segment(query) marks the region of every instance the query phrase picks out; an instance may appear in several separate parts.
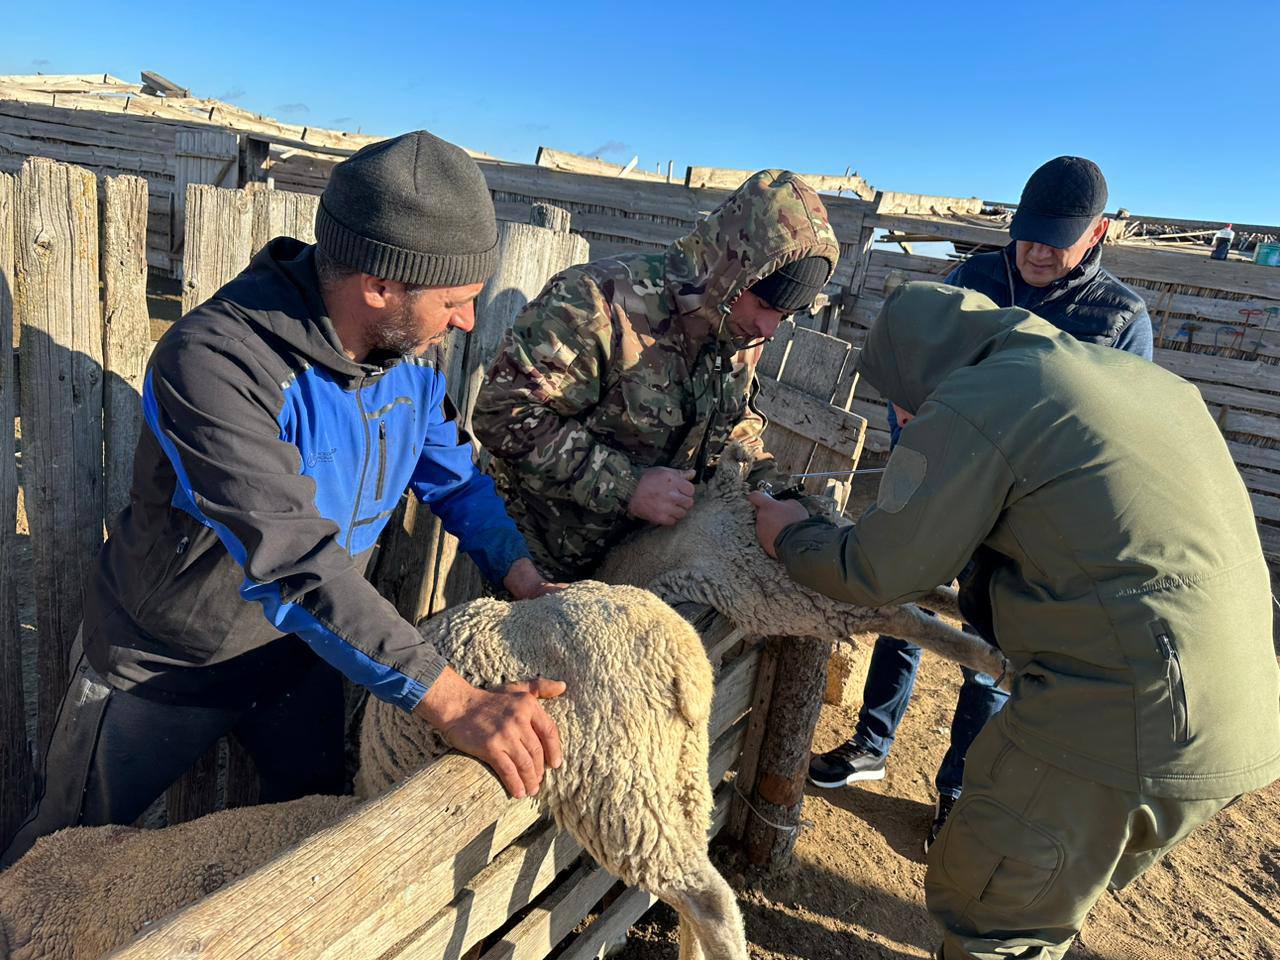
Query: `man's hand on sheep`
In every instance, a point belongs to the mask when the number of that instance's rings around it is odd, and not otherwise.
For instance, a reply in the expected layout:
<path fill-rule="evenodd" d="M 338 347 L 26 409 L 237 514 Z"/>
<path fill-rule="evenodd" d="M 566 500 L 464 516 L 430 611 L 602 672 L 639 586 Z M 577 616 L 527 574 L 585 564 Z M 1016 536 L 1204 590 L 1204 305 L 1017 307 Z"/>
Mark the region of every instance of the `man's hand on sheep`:
<path fill-rule="evenodd" d="M 489 689 L 476 688 L 450 668 L 446 668 L 414 710 L 415 714 L 430 723 L 453 748 L 477 758 L 490 766 L 511 795 L 517 799 L 538 794 L 545 767 L 560 768 L 562 756 L 558 729 L 537 700 L 560 696 L 567 687 L 562 681 L 540 678 L 507 684 Z"/>
<path fill-rule="evenodd" d="M 644 471 L 628 504 L 628 511 L 633 517 L 663 526 L 672 526 L 681 520 L 693 506 L 694 487 L 691 481 L 694 475 L 694 470 L 681 471 L 665 467 L 652 467 Z"/>
<path fill-rule="evenodd" d="M 777 559 L 775 544 L 778 536 L 784 528 L 809 517 L 808 511 L 795 500 L 777 500 L 763 491 L 754 491 L 748 494 L 748 500 L 756 510 L 756 532 L 759 543 L 769 556 Z"/>
<path fill-rule="evenodd" d="M 503 585 L 517 601 L 531 599 L 564 589 L 567 584 L 548 581 L 528 558 L 519 558 L 512 564 L 503 580 Z"/>

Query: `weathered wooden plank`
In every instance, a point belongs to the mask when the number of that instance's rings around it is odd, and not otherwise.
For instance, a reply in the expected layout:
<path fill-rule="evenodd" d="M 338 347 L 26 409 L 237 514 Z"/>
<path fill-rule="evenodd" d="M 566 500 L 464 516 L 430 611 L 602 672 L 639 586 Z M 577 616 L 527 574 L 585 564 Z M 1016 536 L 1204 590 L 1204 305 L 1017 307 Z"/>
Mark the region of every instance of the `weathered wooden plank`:
<path fill-rule="evenodd" d="M 15 185 L 12 176 L 0 173 L 0 846 L 6 846 L 28 810 L 31 799 L 32 771 L 26 719 L 26 702 L 23 684 L 23 662 L 17 610 L 18 541 L 16 527 L 17 480 L 15 454 L 14 422 L 18 407 L 12 352 L 13 324 Z"/>
<path fill-rule="evenodd" d="M 509 800 L 497 779 L 479 762 L 452 753 L 260 869 L 152 928 L 115 956 L 120 960 L 294 957 L 304 944 L 312 955 L 321 955 L 321 947 L 361 924 L 366 934 L 351 959 L 378 957 L 450 902 L 468 879 L 538 818 L 534 802 Z"/>
<path fill-rule="evenodd" d="M 699 166 L 688 166 L 684 182 L 685 186 L 694 189 L 706 188 L 733 191 L 758 170 L 733 169 Z M 814 190 L 831 192 L 848 191 L 860 198 L 869 202 L 877 193 L 860 175 L 835 175 L 800 173 L 800 177 Z"/>
<path fill-rule="evenodd" d="M 255 256 L 270 240 L 280 236 L 292 237 L 307 243 L 315 243 L 315 220 L 319 202 L 318 196 L 285 190 L 258 188 L 251 190 L 253 214 L 251 249 Z"/>
<path fill-rule="evenodd" d="M 1241 467 L 1240 474 L 1250 492 L 1266 493 L 1276 496 L 1280 496 L 1280 474 L 1270 472 L 1263 470 Z"/>
<path fill-rule="evenodd" d="M 1158 365 L 1192 381 L 1217 383 L 1235 387 L 1273 392 L 1280 392 L 1280 366 L 1256 361 L 1217 357 L 1210 354 L 1168 349 L 1155 349 L 1154 360 Z"/>
<path fill-rule="evenodd" d="M 383 960 L 437 960 L 460 957 L 530 903 L 556 880 L 583 852 L 581 846 L 568 834 L 559 830 L 554 823 L 546 822 L 517 841 L 471 879 L 450 904 L 387 955 Z M 718 785 L 741 751 L 745 725 L 740 724 L 716 737 L 707 762 L 712 786 Z"/>
<path fill-rule="evenodd" d="M 1280 527 L 1260 524 L 1258 530 L 1264 554 L 1270 562 L 1280 561 Z"/>
<path fill-rule="evenodd" d="M 567 206 L 574 214 L 579 212 L 576 205 L 589 205 L 619 212 L 619 216 L 664 217 L 691 223 L 705 215 L 728 195 L 728 191 L 711 189 L 695 190 L 681 186 L 619 178 L 565 173 L 535 166 L 488 161 L 478 161 L 492 192 L 511 195 L 499 198 L 511 201 L 518 197 L 543 200 Z M 834 229 L 842 242 L 856 243 L 863 227 L 863 217 L 871 205 L 866 201 L 844 197 L 823 196 L 823 201 Z M 593 256 L 602 256 L 601 250 L 593 248 Z"/>
<path fill-rule="evenodd" d="M 777 381 L 761 378 L 756 403 L 770 422 L 786 428 L 815 443 L 854 458 L 859 451 L 866 423 L 862 417 L 840 409 L 801 390 Z"/>
<path fill-rule="evenodd" d="M 761 655 L 761 646 L 749 650 L 725 667 L 717 680 L 709 724 L 713 738 L 722 731 L 727 729 L 750 709 L 752 692 Z"/>
<path fill-rule="evenodd" d="M 252 254 L 253 220 L 251 194 L 246 191 L 226 190 L 207 185 L 191 184 L 186 193 L 186 233 L 183 260 L 182 313 L 186 314 L 208 298 L 247 266 Z"/>
<path fill-rule="evenodd" d="M 761 653 L 757 669 L 740 761 L 735 782 L 748 788 L 756 782 L 761 745 L 765 734 L 768 709 L 776 676 L 777 660 L 777 648 L 766 643 Z M 735 791 L 729 812 L 728 827 L 731 835 L 739 840 L 744 836 L 749 809 L 742 794 Z"/>
<path fill-rule="evenodd" d="M 1250 308 L 1264 308 L 1280 304 L 1274 301 L 1252 299 L 1245 301 L 1177 293 L 1154 289 L 1150 286 L 1135 282 L 1128 285 L 1146 301 L 1154 325 L 1160 325 L 1160 317 L 1167 311 L 1172 314 L 1189 315 L 1200 319 L 1240 326 L 1245 324 L 1246 319 L 1240 315 L 1240 310 Z M 1250 327 L 1280 327 L 1280 321 L 1264 315 L 1249 322 Z M 1252 333 L 1248 339 L 1252 341 Z"/>
<path fill-rule="evenodd" d="M 142 426 L 141 395 L 145 368 L 151 347 L 150 324 L 146 299 L 147 263 L 146 251 L 147 181 L 132 177 L 106 178 L 102 185 L 102 235 L 103 355 L 104 505 L 108 526 L 128 503 L 134 453 Z"/>
<path fill-rule="evenodd" d="M 17 185 L 15 320 L 21 324 L 21 413 L 23 428 L 23 483 L 31 536 L 39 643 L 39 745 L 46 743 L 67 684 L 69 652 L 80 621 L 84 589 L 103 537 L 102 320 L 99 293 L 99 251 L 97 183 L 90 171 L 34 157 L 24 163 Z"/>
<path fill-rule="evenodd" d="M 604 176 L 623 176 L 634 179 L 667 182 L 667 176 L 637 168 L 627 170 L 625 166 L 596 158 L 559 150 L 539 145 L 534 162 L 536 166 L 572 173 L 589 174 Z"/>
<path fill-rule="evenodd" d="M 824 403 L 829 401 L 841 372 L 850 347 L 846 342 L 809 330 L 798 328 L 792 333 L 777 380 L 816 396 Z M 814 441 L 797 433 L 778 423 L 770 423 L 763 434 L 765 447 L 776 459 L 781 470 L 791 473 L 808 471 L 815 447 Z"/>
<path fill-rule="evenodd" d="M 1280 499 L 1260 493 L 1251 493 L 1250 497 L 1256 518 L 1280 523 Z"/>
<path fill-rule="evenodd" d="M 103 173 L 146 174 L 164 174 L 171 169 L 165 158 L 155 154 L 119 151 L 109 148 L 71 144 L 59 144 L 0 131 L 0 150 L 23 157 L 40 156 L 87 167 Z"/>
<path fill-rule="evenodd" d="M 656 897 L 641 888 L 633 887 L 627 889 L 608 905 L 590 925 L 570 942 L 556 960 L 596 960 L 603 948 L 623 938 L 629 929 L 652 907 L 658 902 Z M 717 793 L 711 821 L 710 833 L 714 838 L 724 827 L 727 819 L 729 788 L 724 786 Z"/>
<path fill-rule="evenodd" d="M 982 213 L 983 201 L 977 197 L 963 198 L 925 195 L 888 191 L 877 191 L 874 196 L 875 210 L 876 214 L 923 214 L 939 216 L 948 215 L 976 215 Z"/>
<path fill-rule="evenodd" d="M 614 885 L 616 881 L 604 868 L 587 859 L 499 941 L 483 954 L 479 960 L 542 960 L 553 947 L 560 943 Z M 616 912 L 608 926 L 595 934 L 585 933 L 586 939 L 581 950 L 573 945 L 566 951 L 567 955 L 580 958 L 592 956 L 587 945 L 592 944 L 599 949 L 601 933 L 613 932 L 622 922 Z M 727 808 L 727 800 L 722 790 L 713 811 L 712 834 L 722 828 Z M 653 902 L 632 897 L 625 902 L 632 907 L 644 901 L 646 910 Z"/>

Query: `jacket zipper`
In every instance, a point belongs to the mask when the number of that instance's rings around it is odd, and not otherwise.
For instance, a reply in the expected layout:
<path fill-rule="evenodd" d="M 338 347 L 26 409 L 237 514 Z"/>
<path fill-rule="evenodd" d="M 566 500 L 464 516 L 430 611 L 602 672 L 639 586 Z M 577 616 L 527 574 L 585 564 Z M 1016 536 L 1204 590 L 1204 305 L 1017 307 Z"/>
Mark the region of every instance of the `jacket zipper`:
<path fill-rule="evenodd" d="M 368 421 L 363 403 L 362 391 L 366 379 L 361 378 L 356 388 L 356 397 L 358 409 L 364 430 L 364 455 L 356 493 L 354 499 L 352 513 L 348 526 L 348 533 L 346 539 L 346 550 L 350 553 L 352 545 L 354 529 L 358 516 L 370 454 L 371 440 Z"/>
<path fill-rule="evenodd" d="M 386 441 L 387 433 L 385 420 L 379 420 L 379 461 L 375 492 L 375 500 L 380 504 L 384 493 L 386 465 L 387 460 Z"/>
<path fill-rule="evenodd" d="M 1185 743 L 1189 741 L 1189 726 L 1188 709 L 1183 674 L 1178 650 L 1170 633 L 1160 622 L 1152 625 L 1157 648 L 1166 665 L 1166 681 L 1171 704 L 1173 721 L 1172 734 L 1174 742 Z"/>

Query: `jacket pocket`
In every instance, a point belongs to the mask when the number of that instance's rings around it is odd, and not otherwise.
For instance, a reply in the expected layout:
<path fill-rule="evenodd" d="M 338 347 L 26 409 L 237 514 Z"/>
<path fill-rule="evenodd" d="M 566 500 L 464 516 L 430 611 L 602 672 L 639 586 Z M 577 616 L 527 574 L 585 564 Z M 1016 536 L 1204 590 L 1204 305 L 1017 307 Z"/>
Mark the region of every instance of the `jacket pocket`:
<path fill-rule="evenodd" d="M 1025 820 L 1005 805 L 985 796 L 969 798 L 962 796 L 946 827 L 939 865 L 958 889 L 967 897 L 995 911 L 1018 911 L 1031 907 L 1049 891 L 1061 871 L 1066 856 L 1062 844 L 1044 828 Z"/>
<path fill-rule="evenodd" d="M 386 419 L 379 420 L 378 437 L 378 469 L 375 490 L 375 499 L 380 505 L 385 491 L 387 460 L 387 436 Z"/>
<path fill-rule="evenodd" d="M 175 578 L 191 558 L 190 551 L 194 537 L 206 527 L 183 512 L 175 510 L 170 513 L 169 520 L 162 535 L 157 538 L 139 569 L 138 580 L 149 585 L 141 592 L 129 611 L 138 622 L 143 622 L 159 600 L 166 598 Z"/>
<path fill-rule="evenodd" d="M 1165 620 L 1156 620 L 1149 625 L 1157 650 L 1164 662 L 1166 682 L 1172 717 L 1172 740 L 1177 743 L 1187 743 L 1190 739 L 1189 718 L 1187 698 L 1181 661 L 1176 642 Z"/>

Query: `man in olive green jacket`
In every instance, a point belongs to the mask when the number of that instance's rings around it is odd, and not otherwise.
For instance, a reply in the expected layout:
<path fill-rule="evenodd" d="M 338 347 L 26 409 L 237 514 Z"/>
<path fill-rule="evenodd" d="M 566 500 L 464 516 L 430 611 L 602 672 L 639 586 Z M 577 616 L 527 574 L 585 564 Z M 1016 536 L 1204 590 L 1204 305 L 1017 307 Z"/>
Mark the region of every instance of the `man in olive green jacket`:
<path fill-rule="evenodd" d="M 1234 798 L 1280 777 L 1280 680 L 1271 638 L 1271 594 L 1251 504 L 1226 446 L 1195 387 L 1156 366 L 1114 349 L 1081 343 L 1023 309 L 998 309 L 984 295 L 939 284 L 911 282 L 893 293 L 872 330 L 861 358 L 862 375 L 910 421 L 890 459 L 876 503 L 852 526 L 807 516 L 797 504 L 752 494 L 762 546 L 783 561 L 793 579 L 831 596 L 871 607 L 910 600 L 953 578 L 980 546 L 995 565 L 989 588 L 990 629 L 1013 665 L 1011 702 L 982 732 L 968 755 L 962 797 L 929 856 L 926 902 L 945 930 L 946 960 L 1056 960 L 1064 955 L 1091 906 L 1108 886 L 1121 887 Z"/>

